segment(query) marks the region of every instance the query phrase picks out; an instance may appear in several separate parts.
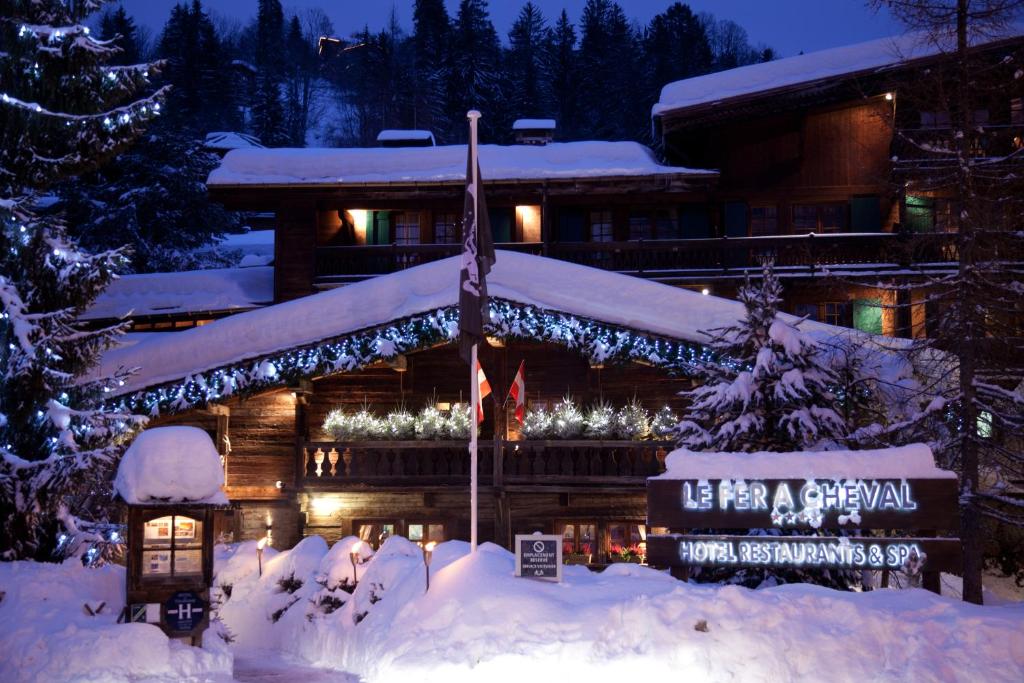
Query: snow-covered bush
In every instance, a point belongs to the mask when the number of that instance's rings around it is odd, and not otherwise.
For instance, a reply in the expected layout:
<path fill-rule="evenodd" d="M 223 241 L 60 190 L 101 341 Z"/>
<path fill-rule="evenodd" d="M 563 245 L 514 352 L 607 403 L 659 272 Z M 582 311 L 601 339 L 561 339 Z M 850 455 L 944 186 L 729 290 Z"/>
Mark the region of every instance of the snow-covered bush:
<path fill-rule="evenodd" d="M 445 438 L 448 432 L 448 421 L 444 413 L 433 406 L 425 406 L 416 417 L 415 422 L 415 434 L 417 439 L 432 440 L 439 440 Z"/>
<path fill-rule="evenodd" d="M 573 439 L 579 437 L 585 428 L 584 417 L 579 409 L 569 397 L 565 397 L 555 407 L 552 412 L 551 435 L 559 439 Z"/>
<path fill-rule="evenodd" d="M 628 440 L 637 440 L 646 438 L 650 433 L 650 413 L 634 398 L 625 406 L 615 413 L 614 432 L 619 439 Z"/>
<path fill-rule="evenodd" d="M 323 427 L 336 441 L 358 441 L 379 438 L 386 433 L 386 426 L 381 420 L 364 408 L 353 415 L 341 409 L 331 411 L 325 420 Z"/>
<path fill-rule="evenodd" d="M 470 437 L 472 414 L 471 406 L 465 403 L 455 403 L 451 407 L 448 417 L 447 426 L 447 430 L 449 438 L 454 439 L 467 439 Z"/>
<path fill-rule="evenodd" d="M 412 414 L 403 409 L 389 413 L 385 420 L 386 424 L 385 433 L 389 439 L 400 440 L 406 440 L 414 438 L 416 434 L 416 419 Z"/>
<path fill-rule="evenodd" d="M 584 435 L 588 438 L 597 439 L 610 439 L 614 432 L 615 410 L 605 402 L 601 401 L 591 407 L 586 414 Z"/>
<path fill-rule="evenodd" d="M 552 414 L 546 410 L 543 406 L 538 406 L 527 409 L 520 432 L 525 439 L 532 440 L 543 440 L 551 437 L 552 418 Z"/>

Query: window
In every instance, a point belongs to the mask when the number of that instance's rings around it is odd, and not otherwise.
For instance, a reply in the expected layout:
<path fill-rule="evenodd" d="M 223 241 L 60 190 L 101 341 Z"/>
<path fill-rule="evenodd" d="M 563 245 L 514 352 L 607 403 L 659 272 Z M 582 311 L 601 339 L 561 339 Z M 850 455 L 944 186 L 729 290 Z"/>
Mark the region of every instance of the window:
<path fill-rule="evenodd" d="M 142 558 L 142 580 L 150 580 L 174 577 L 202 577 L 202 521 L 182 515 L 169 515 L 144 522 Z"/>
<path fill-rule="evenodd" d="M 424 523 L 418 522 L 408 524 L 407 529 L 407 536 L 409 540 L 422 547 L 427 543 L 432 542 L 439 543 L 445 541 L 445 532 L 444 525 L 440 523 Z"/>
<path fill-rule="evenodd" d="M 847 225 L 847 205 L 842 203 L 830 203 L 826 204 L 795 204 L 792 209 L 793 223 L 793 231 L 797 234 L 811 232 L 840 232 L 845 230 Z"/>
<path fill-rule="evenodd" d="M 562 525 L 563 556 L 567 557 L 572 555 L 589 557 L 579 558 L 590 562 L 596 549 L 596 523 L 579 523 L 573 522 Z"/>
<path fill-rule="evenodd" d="M 397 530 L 397 523 L 393 521 L 384 521 L 365 520 L 353 522 L 353 528 L 359 538 L 367 543 L 375 549 L 378 549 L 383 542 L 389 537 L 395 535 Z"/>
<path fill-rule="evenodd" d="M 420 244 L 419 214 L 416 212 L 401 212 L 396 215 L 395 222 L 395 243 L 401 245 Z"/>
<path fill-rule="evenodd" d="M 848 302 L 825 302 L 821 304 L 820 315 L 820 321 L 831 325 L 840 326 L 849 326 L 849 311 L 850 307 Z"/>
<path fill-rule="evenodd" d="M 629 219 L 630 235 L 630 240 L 669 239 L 677 239 L 679 235 L 679 225 L 674 209 L 654 209 L 631 212 Z"/>
<path fill-rule="evenodd" d="M 458 243 L 460 238 L 459 231 L 460 219 L 458 214 L 452 213 L 434 213 L 434 242 L 440 244 L 449 244 Z"/>
<path fill-rule="evenodd" d="M 645 555 L 645 526 L 632 523 L 612 523 L 607 526 L 608 538 L 608 547 L 605 549 L 611 560 L 637 561 Z"/>
<path fill-rule="evenodd" d="M 1024 125 L 1024 98 L 1012 98 L 1010 101 L 1010 123 L 1014 126 L 1020 126 Z"/>
<path fill-rule="evenodd" d="M 793 305 L 793 315 L 810 320 L 815 321 L 819 321 L 819 306 L 816 304 L 809 304 L 803 303 Z"/>
<path fill-rule="evenodd" d="M 773 235 L 778 234 L 778 223 L 777 208 L 774 204 L 764 206 L 751 206 L 750 211 L 750 233 L 752 236 Z"/>
<path fill-rule="evenodd" d="M 591 240 L 595 242 L 604 242 L 613 241 L 614 237 L 613 228 L 612 215 L 612 211 L 590 211 L 590 217 L 591 233 L 590 231 Z"/>
<path fill-rule="evenodd" d="M 946 111 L 922 111 L 920 114 L 920 127 L 925 128 L 940 129 L 949 128 L 951 124 L 950 114 Z"/>
<path fill-rule="evenodd" d="M 883 334 L 883 305 L 881 299 L 860 299 L 853 302 L 853 327 L 861 331 L 871 334 L 879 335 Z"/>

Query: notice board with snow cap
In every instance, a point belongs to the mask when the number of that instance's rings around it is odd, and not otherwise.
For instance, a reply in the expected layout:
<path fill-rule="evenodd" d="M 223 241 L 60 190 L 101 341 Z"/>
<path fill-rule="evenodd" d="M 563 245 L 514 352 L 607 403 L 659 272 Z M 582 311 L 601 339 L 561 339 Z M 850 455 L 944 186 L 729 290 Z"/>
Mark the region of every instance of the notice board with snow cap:
<path fill-rule="evenodd" d="M 209 621 L 209 590 L 213 575 L 214 512 L 229 503 L 222 490 L 224 475 L 219 454 L 207 432 L 194 427 L 175 426 L 150 429 L 138 435 L 123 457 L 114 481 L 118 496 L 128 505 L 126 595 L 126 620 L 158 624 L 169 636 L 198 644 Z"/>
<path fill-rule="evenodd" d="M 931 450 L 921 443 L 903 447 L 875 450 L 783 453 L 702 453 L 681 449 L 667 455 L 665 473 L 647 480 L 648 526 L 668 528 L 673 534 L 647 536 L 648 563 L 686 570 L 692 566 L 727 567 L 784 567 L 910 571 L 923 576 L 926 587 L 937 589 L 939 571 L 958 571 L 961 562 L 956 473 L 937 468 Z M 749 529 L 761 530 L 755 535 L 738 535 Z M 694 528 L 706 533 L 689 534 Z"/>

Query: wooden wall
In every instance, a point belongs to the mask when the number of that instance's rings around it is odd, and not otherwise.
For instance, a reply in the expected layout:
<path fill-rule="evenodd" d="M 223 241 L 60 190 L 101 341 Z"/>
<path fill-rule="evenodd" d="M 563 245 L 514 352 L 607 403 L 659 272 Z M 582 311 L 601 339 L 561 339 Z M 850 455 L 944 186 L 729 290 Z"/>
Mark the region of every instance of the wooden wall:
<path fill-rule="evenodd" d="M 315 203 L 298 199 L 277 210 L 277 228 L 275 236 L 275 302 L 281 302 L 305 296 L 314 292 L 313 284 L 315 265 L 315 252 L 318 217 Z"/>

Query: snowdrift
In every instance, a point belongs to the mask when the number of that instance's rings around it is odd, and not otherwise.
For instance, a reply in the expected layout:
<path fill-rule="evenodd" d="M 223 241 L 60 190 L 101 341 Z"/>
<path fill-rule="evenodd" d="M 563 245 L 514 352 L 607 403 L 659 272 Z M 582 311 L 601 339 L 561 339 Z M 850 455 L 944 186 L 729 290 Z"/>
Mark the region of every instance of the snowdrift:
<path fill-rule="evenodd" d="M 6 683 L 49 682 L 84 683 L 120 681 L 148 681 L 152 683 L 190 681 L 230 681 L 232 677 L 232 657 L 225 643 L 207 630 L 203 649 L 190 647 L 168 639 L 157 626 L 149 624 L 117 624 L 117 618 L 124 605 L 125 569 L 115 566 L 92 569 L 83 568 L 75 559 L 62 564 L 27 562 L 0 562 L 0 592 L 4 593 L 0 605 L 0 680 Z M 94 611 L 105 603 L 96 616 L 89 616 L 83 605 L 88 604 Z"/>
<path fill-rule="evenodd" d="M 359 585 L 352 591 L 349 551 L 356 539 L 344 539 L 329 552 L 321 538 L 309 538 L 265 565 L 263 578 L 239 579 L 237 553 L 231 595 L 220 612 L 241 650 L 277 649 L 315 664 L 357 673 L 367 681 L 435 681 L 623 679 L 782 681 L 879 681 L 1024 680 L 1024 605 L 979 608 L 918 590 L 843 593 L 809 585 L 789 585 L 757 591 L 680 583 L 664 573 L 633 564 L 614 565 L 600 574 L 569 565 L 562 585 L 514 578 L 514 555 L 489 543 L 471 557 L 465 542 L 446 542 L 434 549 L 429 591 L 426 595 L 422 551 L 407 540 L 394 536 L 371 558 L 358 566 Z"/>

